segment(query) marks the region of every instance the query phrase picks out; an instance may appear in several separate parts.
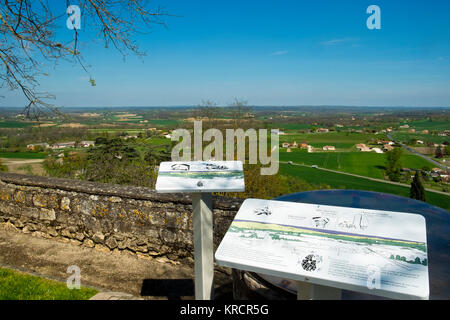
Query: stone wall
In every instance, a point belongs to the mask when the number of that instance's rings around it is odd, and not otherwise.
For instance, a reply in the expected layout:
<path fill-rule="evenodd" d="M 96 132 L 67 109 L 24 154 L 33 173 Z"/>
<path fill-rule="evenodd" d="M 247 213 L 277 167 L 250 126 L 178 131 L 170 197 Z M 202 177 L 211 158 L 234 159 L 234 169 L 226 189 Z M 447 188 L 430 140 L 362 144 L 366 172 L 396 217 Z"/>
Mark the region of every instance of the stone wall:
<path fill-rule="evenodd" d="M 171 260 L 192 260 L 193 254 L 192 208 L 190 196 L 186 194 L 159 194 L 148 188 L 134 187 L 96 183 L 76 180 L 50 178 L 0 172 L 0 222 L 11 229 L 43 237 L 64 239 L 79 245 L 113 251 L 125 250 L 139 256 L 165 257 Z M 214 243 L 216 249 L 243 200 L 238 199 L 222 197 L 214 197 Z"/>

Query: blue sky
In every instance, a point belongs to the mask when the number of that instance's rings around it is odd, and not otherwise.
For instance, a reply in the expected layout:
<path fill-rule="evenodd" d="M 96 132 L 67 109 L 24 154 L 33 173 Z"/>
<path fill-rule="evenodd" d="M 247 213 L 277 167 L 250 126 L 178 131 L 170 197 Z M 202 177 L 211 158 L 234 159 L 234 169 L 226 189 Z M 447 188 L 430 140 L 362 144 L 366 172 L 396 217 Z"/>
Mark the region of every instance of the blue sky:
<path fill-rule="evenodd" d="M 97 86 L 92 87 L 89 82 L 89 76 L 79 67 L 70 63 L 61 63 L 48 69 L 50 76 L 41 79 L 39 89 L 57 95 L 54 103 L 64 106 L 150 106 L 195 105 L 206 99 L 216 101 L 220 106 L 232 102 L 235 97 L 247 100 L 253 105 L 321 105 L 402 106 L 450 106 L 450 1 L 358 1 L 354 0 L 328 1 L 204 0 L 151 0 L 178 17 L 165 17 L 168 29 L 156 25 L 150 34 L 137 36 L 136 40 L 147 54 L 142 60 L 131 55 L 124 60 L 113 48 L 105 49 L 99 41 L 90 42 L 94 35 L 82 24 L 81 49 Z M 366 25 L 367 17 L 366 8 L 374 3 L 381 8 L 381 30 L 369 30 Z M 0 106 L 22 106 L 25 102 L 19 92 L 10 93 L 0 88 L 0 95 L 7 97 L 0 100 Z M 65 18 L 57 35 L 66 39 L 72 32 L 64 28 Z M 64 12 L 62 1 L 54 7 Z"/>

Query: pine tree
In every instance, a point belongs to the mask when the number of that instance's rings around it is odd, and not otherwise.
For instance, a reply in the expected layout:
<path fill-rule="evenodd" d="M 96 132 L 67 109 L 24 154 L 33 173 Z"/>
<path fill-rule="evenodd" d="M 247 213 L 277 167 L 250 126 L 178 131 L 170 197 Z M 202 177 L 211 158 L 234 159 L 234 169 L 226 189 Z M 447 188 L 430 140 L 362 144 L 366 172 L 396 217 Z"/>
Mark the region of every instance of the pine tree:
<path fill-rule="evenodd" d="M 439 145 L 437 149 L 436 148 L 435 157 L 437 158 L 441 158 L 443 157 L 443 153 L 441 148 Z"/>
<path fill-rule="evenodd" d="M 425 202 L 425 190 L 423 186 L 419 172 L 416 172 L 412 182 L 411 185 L 410 194 L 410 198 L 420 200 Z"/>

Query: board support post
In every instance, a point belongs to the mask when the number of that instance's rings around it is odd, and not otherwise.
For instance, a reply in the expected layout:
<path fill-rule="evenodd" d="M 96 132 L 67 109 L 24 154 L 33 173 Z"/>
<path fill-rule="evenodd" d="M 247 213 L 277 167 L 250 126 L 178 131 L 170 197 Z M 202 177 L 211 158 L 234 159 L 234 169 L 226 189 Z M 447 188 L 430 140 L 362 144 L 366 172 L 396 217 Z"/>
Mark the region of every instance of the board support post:
<path fill-rule="evenodd" d="M 195 280 L 195 300 L 212 300 L 214 297 L 214 263 L 213 240 L 213 222 L 212 199 L 212 193 L 192 193 L 194 241 L 194 258 Z"/>

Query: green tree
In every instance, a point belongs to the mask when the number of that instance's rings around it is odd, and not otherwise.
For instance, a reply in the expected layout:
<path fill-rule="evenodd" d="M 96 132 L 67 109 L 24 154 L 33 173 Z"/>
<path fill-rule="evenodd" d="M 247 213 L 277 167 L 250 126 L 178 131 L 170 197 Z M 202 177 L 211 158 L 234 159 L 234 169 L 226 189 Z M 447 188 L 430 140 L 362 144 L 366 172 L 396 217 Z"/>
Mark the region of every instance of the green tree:
<path fill-rule="evenodd" d="M 438 146 L 435 152 L 435 157 L 438 158 L 438 159 L 443 157 L 443 153 L 442 150 L 440 146 Z"/>
<path fill-rule="evenodd" d="M 403 153 L 401 148 L 394 148 L 394 149 L 386 153 L 386 173 L 390 180 L 398 182 L 400 180 L 402 165 L 400 159 Z"/>
<path fill-rule="evenodd" d="M 276 175 L 261 175 L 260 173 L 261 165 L 257 164 L 244 164 L 245 186 L 245 192 L 227 193 L 216 193 L 219 195 L 224 195 L 233 197 L 271 199 L 283 195 L 298 192 L 323 189 L 329 189 L 332 188 L 328 185 L 323 184 L 319 185 L 312 185 L 303 180 L 296 177 Z"/>
<path fill-rule="evenodd" d="M 422 201 L 426 201 L 425 198 L 425 190 L 422 183 L 421 175 L 417 171 L 411 184 L 410 194 L 410 198 Z"/>
<path fill-rule="evenodd" d="M 153 165 L 158 165 L 163 161 L 170 161 L 171 157 L 170 148 L 170 146 L 165 145 L 167 146 L 150 146 L 146 152 L 145 151 L 144 159 L 148 164 Z"/>
<path fill-rule="evenodd" d="M 7 167 L 4 165 L 3 164 L 0 158 L 0 171 L 8 171 Z"/>

